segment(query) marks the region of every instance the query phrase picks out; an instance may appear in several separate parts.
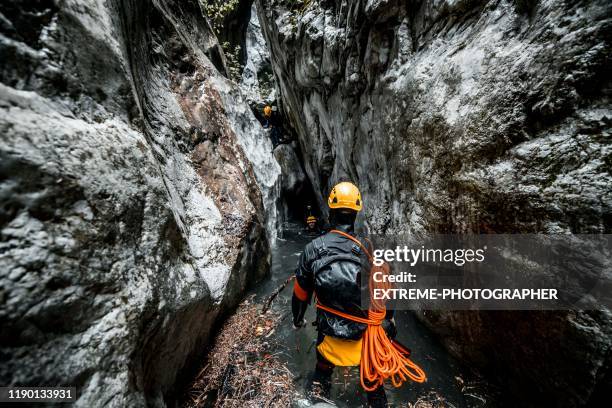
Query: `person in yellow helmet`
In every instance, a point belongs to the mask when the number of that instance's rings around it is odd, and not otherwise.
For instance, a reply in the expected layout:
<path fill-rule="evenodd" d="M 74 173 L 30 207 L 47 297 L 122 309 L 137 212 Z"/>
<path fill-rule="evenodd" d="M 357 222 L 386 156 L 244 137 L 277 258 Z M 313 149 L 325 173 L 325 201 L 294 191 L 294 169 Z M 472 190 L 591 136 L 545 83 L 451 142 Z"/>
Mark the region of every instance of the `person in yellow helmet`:
<path fill-rule="evenodd" d="M 317 220 L 315 216 L 312 215 L 307 217 L 306 222 L 307 225 L 310 230 L 314 230 L 316 227 Z"/>
<path fill-rule="evenodd" d="M 319 222 L 316 216 L 313 214 L 311 205 L 307 205 L 306 210 L 306 229 L 309 234 L 318 234 L 320 233 Z"/>
<path fill-rule="evenodd" d="M 356 316 L 367 317 L 367 311 L 361 308 L 362 281 L 361 276 L 368 276 L 370 269 L 369 260 L 365 251 L 371 251 L 369 245 L 354 232 L 354 225 L 357 214 L 364 207 L 360 191 L 352 182 L 341 182 L 333 187 L 329 195 L 328 203 L 332 228 L 329 232 L 311 241 L 305 248 L 300 257 L 296 271 L 292 301 L 293 327 L 298 329 L 305 324 L 304 315 L 312 296 L 316 294 L 317 302 L 339 311 Z M 317 308 L 316 326 L 318 331 L 317 346 L 317 362 L 309 386 L 311 390 L 316 386 L 325 396 L 329 397 L 332 373 L 335 366 L 360 366 L 362 338 L 366 325 Z M 368 404 L 373 407 L 385 407 L 387 403 L 384 387 L 380 386 L 367 392 Z M 382 324 L 389 337 L 395 337 L 396 331 L 393 319 L 393 311 L 388 311 Z M 363 241 L 363 246 L 355 243 Z"/>
<path fill-rule="evenodd" d="M 270 128 L 270 138 L 273 144 L 273 149 L 282 143 L 282 122 L 281 117 L 276 106 L 265 105 L 263 112 L 263 120 L 264 118 L 263 127 L 266 128 Z"/>

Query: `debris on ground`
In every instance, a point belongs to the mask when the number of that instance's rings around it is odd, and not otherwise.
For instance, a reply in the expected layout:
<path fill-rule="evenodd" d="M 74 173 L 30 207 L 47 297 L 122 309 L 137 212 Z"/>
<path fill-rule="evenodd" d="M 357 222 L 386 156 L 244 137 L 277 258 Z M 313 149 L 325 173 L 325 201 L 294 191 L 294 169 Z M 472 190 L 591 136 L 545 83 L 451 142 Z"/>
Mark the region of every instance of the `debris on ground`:
<path fill-rule="evenodd" d="M 408 403 L 407 407 L 410 408 L 455 408 L 455 406 L 448 401 L 438 393 L 434 391 L 430 391 L 427 395 L 421 396 L 413 403 Z"/>
<path fill-rule="evenodd" d="M 240 304 L 234 315 L 230 317 L 221 330 L 207 358 L 206 363 L 189 390 L 186 407 L 192 408 L 213 407 L 289 407 L 296 393 L 292 375 L 288 368 L 274 353 L 276 345 L 272 343 L 271 336 L 282 319 L 281 315 L 273 311 L 261 312 L 261 306 L 253 302 L 253 298 L 249 298 Z"/>

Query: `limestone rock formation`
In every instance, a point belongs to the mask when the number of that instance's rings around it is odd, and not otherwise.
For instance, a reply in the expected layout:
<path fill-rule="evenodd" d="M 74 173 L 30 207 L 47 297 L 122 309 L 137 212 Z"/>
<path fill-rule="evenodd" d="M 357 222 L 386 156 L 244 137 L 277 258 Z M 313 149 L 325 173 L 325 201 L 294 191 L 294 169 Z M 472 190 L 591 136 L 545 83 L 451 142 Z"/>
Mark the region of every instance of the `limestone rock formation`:
<path fill-rule="evenodd" d="M 265 222 L 275 222 L 264 210 L 276 193 L 279 167 L 270 154 L 271 147 L 238 88 L 225 79 L 224 55 L 196 1 L 42 1 L 6 2 L 0 7 L 0 298 L 0 384 L 77 386 L 79 406 L 163 406 L 175 398 L 176 384 L 202 354 L 216 319 L 239 301 L 244 288 L 264 275 L 268 261 L 268 242 L 265 235 Z"/>
<path fill-rule="evenodd" d="M 240 85 L 246 95 L 251 105 L 259 108 L 265 103 L 273 103 L 276 97 L 273 74 L 269 56 L 269 52 L 262 33 L 255 6 L 253 4 L 250 19 L 247 29 L 244 47 L 246 51 L 246 59 L 241 78 Z"/>
<path fill-rule="evenodd" d="M 535 1 L 487 0 L 345 1 L 303 1 L 257 0 L 259 18 L 267 42 L 284 110 L 297 132 L 306 170 L 322 205 L 332 183 L 347 177 L 360 185 L 364 198 L 364 222 L 372 233 L 510 233 L 533 232 L 556 233 L 610 233 L 612 229 L 612 182 L 610 41 L 612 30 L 612 3 L 605 0 L 582 2 L 545 0 Z M 599 312 L 555 313 L 442 313 L 425 315 L 425 320 L 437 331 L 452 352 L 479 369 L 498 377 L 509 394 L 528 397 L 535 406 L 583 406 L 596 403 L 611 382 L 612 319 L 609 310 Z"/>

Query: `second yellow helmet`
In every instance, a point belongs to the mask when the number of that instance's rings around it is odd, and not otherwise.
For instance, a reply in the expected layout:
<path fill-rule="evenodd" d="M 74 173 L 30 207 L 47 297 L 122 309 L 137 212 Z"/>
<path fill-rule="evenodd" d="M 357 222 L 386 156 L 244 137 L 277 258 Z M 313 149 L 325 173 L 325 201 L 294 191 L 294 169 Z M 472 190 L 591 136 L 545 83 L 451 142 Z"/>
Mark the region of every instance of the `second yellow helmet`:
<path fill-rule="evenodd" d="M 341 182 L 333 187 L 328 198 L 328 204 L 329 208 L 334 209 L 344 208 L 359 211 L 362 209 L 362 198 L 359 190 L 353 183 L 347 182 Z"/>
<path fill-rule="evenodd" d="M 270 117 L 272 113 L 272 107 L 268 105 L 267 104 L 264 108 L 264 116 L 266 117 Z"/>

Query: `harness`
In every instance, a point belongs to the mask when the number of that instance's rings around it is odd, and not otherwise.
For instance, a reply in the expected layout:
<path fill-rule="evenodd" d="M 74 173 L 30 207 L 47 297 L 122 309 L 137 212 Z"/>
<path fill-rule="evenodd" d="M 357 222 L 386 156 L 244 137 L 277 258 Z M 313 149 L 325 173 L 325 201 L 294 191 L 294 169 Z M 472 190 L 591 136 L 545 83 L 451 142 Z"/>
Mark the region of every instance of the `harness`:
<path fill-rule="evenodd" d="M 373 265 L 373 256 L 360 241 L 347 233 L 337 230 L 329 231 L 345 237 L 356 243 L 357 250 L 362 250 L 367 256 L 371 265 L 370 282 L 370 291 L 371 299 L 367 318 L 353 315 L 324 305 L 316 297 L 316 307 L 327 312 L 349 320 L 367 325 L 362 338 L 362 352 L 360 368 L 361 385 L 367 391 L 373 391 L 383 384 L 386 379 L 390 378 L 393 385 L 398 388 L 408 379 L 420 383 L 426 381 L 426 376 L 423 370 L 409 358 L 410 351 L 398 342 L 388 338 L 382 324 L 386 314 L 386 306 L 384 301 L 375 299 L 372 295 L 374 287 L 381 288 L 387 288 L 391 285 L 387 282 L 375 282 L 371 279 L 374 271 L 380 271 L 385 275 L 389 275 L 389 267 L 386 263 L 380 266 Z"/>

